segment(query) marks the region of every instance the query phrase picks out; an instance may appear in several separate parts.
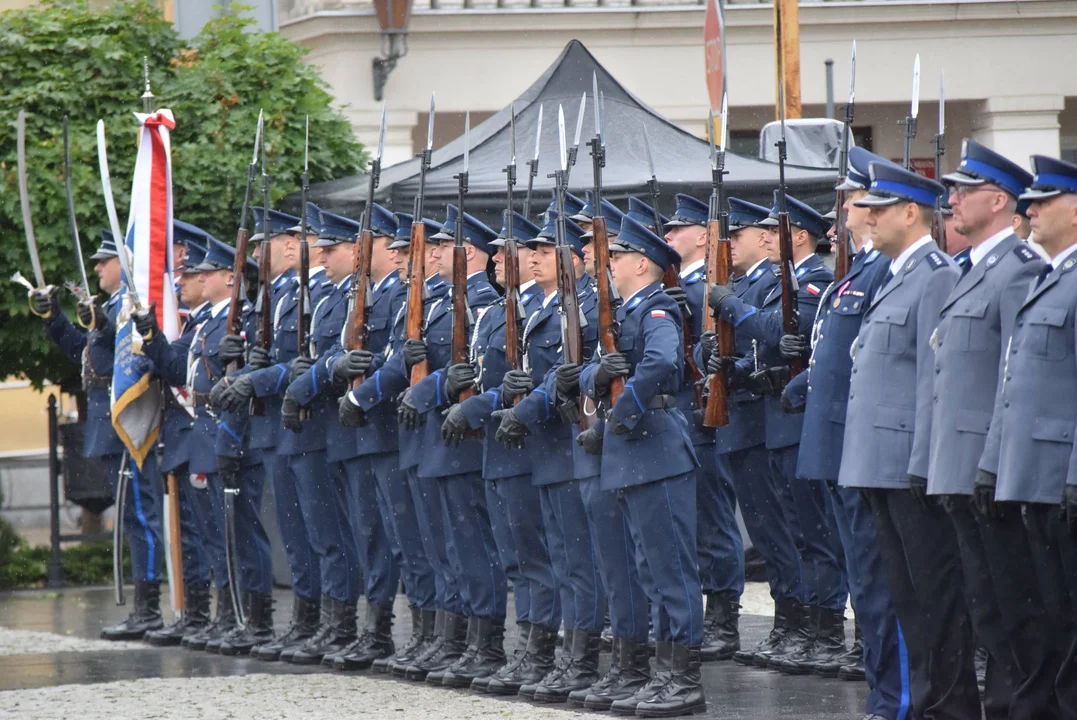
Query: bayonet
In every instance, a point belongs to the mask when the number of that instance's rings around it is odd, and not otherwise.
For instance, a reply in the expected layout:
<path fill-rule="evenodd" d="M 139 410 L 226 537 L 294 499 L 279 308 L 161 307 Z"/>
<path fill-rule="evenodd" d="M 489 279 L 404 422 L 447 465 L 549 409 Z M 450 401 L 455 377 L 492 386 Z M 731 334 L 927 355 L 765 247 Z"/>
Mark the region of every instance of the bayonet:
<path fill-rule="evenodd" d="M 851 265 L 850 252 L 850 239 L 847 223 L 847 214 L 845 207 L 847 196 L 847 190 L 838 190 L 836 197 L 835 235 L 836 249 L 835 276 L 839 281 L 848 274 Z M 848 170 L 848 161 L 851 138 L 851 129 L 854 117 L 855 105 L 856 44 L 855 39 L 852 44 L 850 60 L 850 82 L 848 102 L 845 107 L 845 115 L 843 124 L 841 145 L 839 154 L 838 181 L 836 185 L 840 186 L 846 181 Z"/>
<path fill-rule="evenodd" d="M 942 158 L 945 152 L 945 96 L 944 73 L 940 73 L 938 124 L 938 132 L 934 138 L 934 169 L 935 179 L 939 180 L 942 175 Z M 936 206 L 934 216 L 934 236 L 939 248 L 945 251 L 946 245 L 946 239 L 945 218 L 942 212 L 943 197 L 936 198 Z"/>
<path fill-rule="evenodd" d="M 155 97 L 151 91 L 150 84 L 148 61 L 148 57 L 144 56 L 143 60 L 144 70 L 144 92 L 141 97 L 142 100 L 144 113 L 149 114 L 152 112 L 152 104 Z"/>
<path fill-rule="evenodd" d="M 470 150 L 470 111 L 465 114 L 463 165 L 461 172 L 457 175 L 458 185 L 458 215 L 454 231 L 452 261 L 452 286 L 451 303 L 452 319 L 451 342 L 451 364 L 467 363 L 470 359 L 469 329 L 473 323 L 467 301 L 467 255 L 465 246 L 466 234 L 465 200 L 468 190 Z M 475 393 L 475 386 L 472 384 L 460 391 L 458 401 L 462 402 Z"/>
<path fill-rule="evenodd" d="M 594 130 L 595 136 L 601 138 L 602 134 L 602 129 L 600 115 L 600 109 L 599 94 L 597 80 L 597 73 L 593 71 L 592 80 L 592 98 L 594 106 Z"/>
<path fill-rule="evenodd" d="M 853 39 L 851 50 L 850 73 L 850 79 L 849 98 L 848 103 L 851 108 L 855 102 L 856 59 L 856 41 Z"/>
<path fill-rule="evenodd" d="M 529 171 L 524 207 L 524 216 L 531 220 L 532 197 L 534 180 L 538 173 L 540 144 L 542 131 L 544 106 L 540 104 L 536 126 L 535 144 L 533 158 L 528 161 Z"/>
<path fill-rule="evenodd" d="M 505 349 L 506 361 L 511 369 L 518 370 L 522 368 L 522 350 L 520 339 L 522 328 L 522 319 L 526 316 L 519 294 L 519 261 L 518 248 L 514 234 L 514 214 L 513 191 L 516 180 L 516 136 L 514 104 L 510 104 L 510 162 L 504 169 L 507 184 L 506 207 L 503 213 L 503 225 L 505 229 L 504 250 L 505 320 Z M 523 398 L 518 396 L 514 402 L 518 403 Z"/>
<path fill-rule="evenodd" d="M 516 165 L 516 136 L 514 103 L 510 103 L 510 161 L 509 165 L 514 169 Z M 515 179 L 513 176 L 513 185 Z"/>
<path fill-rule="evenodd" d="M 724 158 L 728 143 L 728 101 L 727 94 L 723 92 L 722 104 L 720 114 L 720 120 L 721 126 L 719 136 L 720 139 L 718 151 L 720 156 Z"/>
<path fill-rule="evenodd" d="M 69 286 L 80 302 L 89 302 L 91 298 L 80 241 L 74 205 L 71 172 L 71 165 L 68 115 L 65 115 L 63 124 L 64 158 L 63 169 L 64 173 L 66 198 L 68 210 L 69 226 L 71 234 L 76 264 L 79 274 L 80 285 L 72 283 Z"/>
<path fill-rule="evenodd" d="M 560 163 L 560 168 L 563 172 L 568 170 L 568 166 L 564 115 L 562 106 L 559 105 L 558 112 L 559 157 Z"/>
<path fill-rule="evenodd" d="M 376 156 L 379 166 L 383 155 L 386 130 L 386 106 L 383 104 L 381 115 Z M 308 131 L 308 138 L 309 136 L 309 115 L 308 117 L 307 125 Z"/>
<path fill-rule="evenodd" d="M 793 256 L 792 233 L 787 207 L 785 175 L 785 165 L 787 154 L 783 82 L 783 78 L 779 78 L 778 92 L 781 136 L 777 144 L 779 165 L 778 206 L 779 206 L 778 227 L 781 271 L 781 300 L 783 333 L 794 334 L 798 332 L 798 287 Z M 793 377 L 803 369 L 803 362 L 801 358 L 795 358 L 788 361 Z"/>
<path fill-rule="evenodd" d="M 645 147 L 650 174 L 648 185 L 653 212 L 655 234 L 662 238 L 665 238 L 665 229 L 659 207 L 660 192 L 658 185 L 650 140 L 646 125 L 643 123 L 642 127 Z"/>
<path fill-rule="evenodd" d="M 919 108 L 920 80 L 920 58 L 918 53 L 914 61 L 912 95 L 909 114 L 904 121 L 905 129 L 903 163 L 906 170 L 911 170 L 911 144 L 917 133 L 917 120 Z"/>
<path fill-rule="evenodd" d="M 38 288 L 42 289 L 46 288 L 38 252 L 31 214 L 26 165 L 25 136 L 25 110 L 20 108 L 17 118 L 17 172 L 20 195 L 20 202 L 26 240 L 34 276 Z"/>
<path fill-rule="evenodd" d="M 566 187 L 569 180 L 569 176 L 571 169 L 575 166 L 578 152 L 578 147 L 580 142 L 585 111 L 586 103 L 586 92 L 584 92 L 581 97 L 580 105 L 577 118 L 574 141 L 568 152 L 568 165 L 566 173 Z"/>
<path fill-rule="evenodd" d="M 469 139 L 470 127 L 470 113 L 468 110 L 465 115 L 464 143 L 463 164 L 463 172 L 468 174 L 469 168 L 470 138 Z"/>

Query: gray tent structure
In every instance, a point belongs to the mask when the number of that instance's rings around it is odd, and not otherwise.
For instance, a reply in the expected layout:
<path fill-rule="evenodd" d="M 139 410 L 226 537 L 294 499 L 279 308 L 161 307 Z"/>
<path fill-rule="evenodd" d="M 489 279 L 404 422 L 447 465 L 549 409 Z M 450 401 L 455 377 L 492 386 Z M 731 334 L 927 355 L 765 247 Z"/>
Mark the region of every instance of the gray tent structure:
<path fill-rule="evenodd" d="M 533 212 L 541 212 L 550 201 L 554 180 L 546 176 L 559 165 L 558 105 L 564 108 L 567 140 L 571 145 L 581 98 L 588 95 L 578 160 L 570 175 L 570 191 L 580 195 L 593 184 L 592 162 L 586 143 L 594 134 L 594 110 L 591 93 L 593 73 L 604 96 L 606 163 L 603 173 L 603 196 L 616 203 L 632 195 L 645 195 L 650 172 L 644 142 L 644 126 L 652 145 L 663 210 L 667 215 L 673 208 L 675 193 L 687 193 L 705 201 L 710 192 L 711 175 L 707 142 L 672 124 L 625 89 L 578 40 L 572 40 L 548 69 L 515 100 L 518 177 L 515 196 L 517 211 L 522 209 L 527 177 L 526 160 L 531 158 L 540 105 L 544 107 L 539 171 L 534 183 Z M 503 170 L 510 158 L 510 108 L 506 107 L 472 129 L 467 210 L 497 228 L 505 202 L 506 182 Z M 434 149 L 426 179 L 425 216 L 441 218 L 446 203 L 456 202 L 457 175 L 463 168 L 464 136 Z M 731 153 L 726 154 L 726 193 L 769 206 L 778 180 L 777 164 Z M 370 182 L 366 174 L 317 184 L 310 188 L 310 200 L 328 210 L 359 219 Z M 419 161 L 412 159 L 383 169 L 375 199 L 393 210 L 410 212 L 419 183 Z M 836 171 L 786 166 L 787 192 L 823 210 L 831 209 Z M 288 204 L 299 204 L 294 195 Z"/>

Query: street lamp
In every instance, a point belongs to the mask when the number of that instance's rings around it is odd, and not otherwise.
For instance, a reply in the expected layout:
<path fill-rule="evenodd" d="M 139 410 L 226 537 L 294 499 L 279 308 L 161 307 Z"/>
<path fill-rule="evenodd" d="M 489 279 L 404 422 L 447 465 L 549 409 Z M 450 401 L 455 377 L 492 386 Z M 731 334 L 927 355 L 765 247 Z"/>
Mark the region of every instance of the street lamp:
<path fill-rule="evenodd" d="M 383 99 L 384 87 L 390 74 L 395 67 L 397 60 L 407 55 L 407 26 L 410 18 L 411 0 L 374 0 L 375 7 L 380 27 L 382 42 L 381 56 L 373 60 L 374 99 L 379 102 Z"/>

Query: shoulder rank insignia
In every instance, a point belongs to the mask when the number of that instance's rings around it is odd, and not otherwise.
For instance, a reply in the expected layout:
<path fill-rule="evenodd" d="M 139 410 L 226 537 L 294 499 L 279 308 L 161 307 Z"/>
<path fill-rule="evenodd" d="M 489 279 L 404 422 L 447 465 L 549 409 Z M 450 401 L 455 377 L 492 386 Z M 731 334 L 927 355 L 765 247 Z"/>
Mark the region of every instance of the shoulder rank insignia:
<path fill-rule="evenodd" d="M 1040 256 L 1022 242 L 1014 248 L 1014 253 L 1024 264 L 1037 259 Z"/>
<path fill-rule="evenodd" d="M 942 267 L 946 266 L 946 262 L 942 256 L 938 251 L 932 251 L 925 256 L 934 271 Z"/>

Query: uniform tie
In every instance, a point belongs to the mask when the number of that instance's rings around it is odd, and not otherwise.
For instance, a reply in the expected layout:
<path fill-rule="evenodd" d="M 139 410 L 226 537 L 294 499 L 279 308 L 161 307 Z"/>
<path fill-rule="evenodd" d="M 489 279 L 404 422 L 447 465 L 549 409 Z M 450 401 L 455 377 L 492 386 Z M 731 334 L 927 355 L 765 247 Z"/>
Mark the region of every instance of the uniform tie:
<path fill-rule="evenodd" d="M 1047 264 L 1046 266 L 1042 268 L 1037 278 L 1035 286 L 1037 289 L 1041 286 L 1047 277 L 1054 268 L 1051 264 Z"/>

